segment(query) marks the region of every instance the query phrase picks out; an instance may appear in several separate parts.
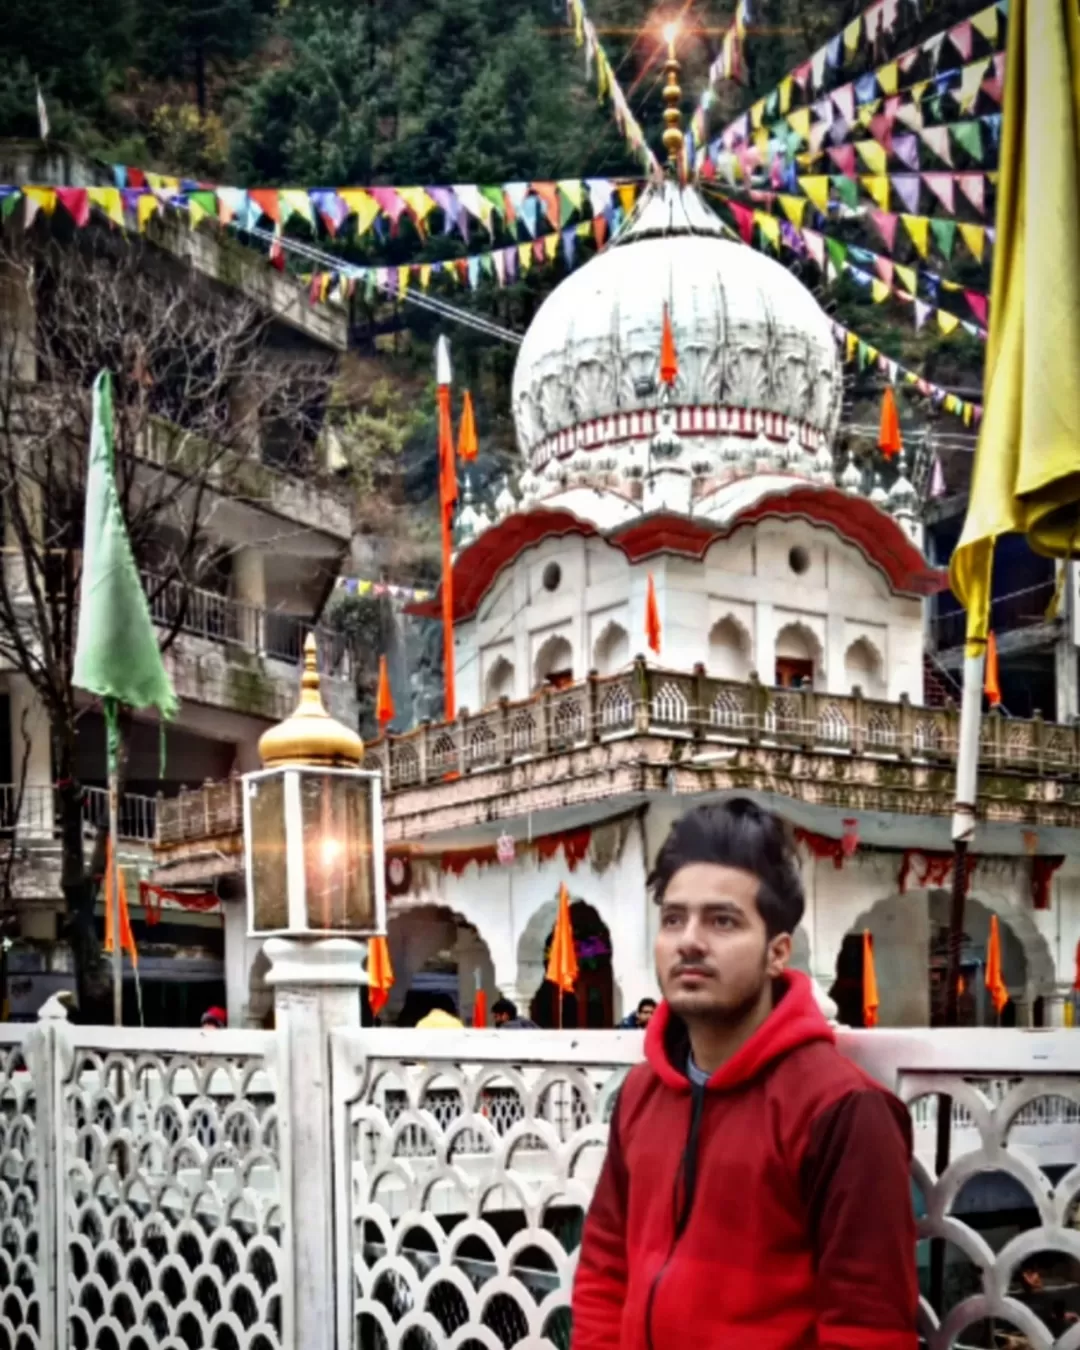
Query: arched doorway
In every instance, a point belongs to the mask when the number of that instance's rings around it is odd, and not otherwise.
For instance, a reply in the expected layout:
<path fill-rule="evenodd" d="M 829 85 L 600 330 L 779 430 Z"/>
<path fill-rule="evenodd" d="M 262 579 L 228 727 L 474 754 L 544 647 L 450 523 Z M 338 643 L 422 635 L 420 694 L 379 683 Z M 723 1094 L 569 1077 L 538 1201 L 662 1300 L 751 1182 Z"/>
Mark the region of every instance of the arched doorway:
<path fill-rule="evenodd" d="M 915 891 L 882 899 L 858 918 L 843 940 L 835 963 L 836 980 L 830 991 L 843 1025 L 863 1026 L 863 932 L 871 932 L 880 1004 L 879 1026 L 938 1026 L 944 1023 L 949 919 L 951 896 L 945 889 Z M 1054 992 L 1055 979 L 1053 957 L 1029 914 L 990 897 L 967 897 L 961 960 L 960 1024 L 964 1026 L 1039 1025 L 1043 999 Z M 992 914 L 998 914 L 1003 976 L 1011 1000 L 999 1020 L 985 986 L 985 966 Z"/>
<path fill-rule="evenodd" d="M 530 1015 L 541 1027 L 573 1029 L 605 1029 L 614 1026 L 614 986 L 612 968 L 612 948 L 609 930 L 594 908 L 585 901 L 572 901 L 570 911 L 579 971 L 574 993 L 563 995 L 560 1021 L 559 990 L 542 976 L 531 1004 Z M 552 905 L 543 948 L 543 971 L 546 968 L 554 932 L 554 919 L 557 907 Z"/>
<path fill-rule="evenodd" d="M 402 907 L 389 916 L 387 935 L 395 982 L 380 1019 L 384 1024 L 413 1027 L 433 1008 L 448 999 L 456 1015 L 470 1025 L 477 987 L 486 991 L 489 1006 L 497 995 L 492 958 L 485 941 L 474 926 L 450 908 L 433 904 Z M 370 1015 L 365 990 L 364 1019 L 367 1023 Z"/>

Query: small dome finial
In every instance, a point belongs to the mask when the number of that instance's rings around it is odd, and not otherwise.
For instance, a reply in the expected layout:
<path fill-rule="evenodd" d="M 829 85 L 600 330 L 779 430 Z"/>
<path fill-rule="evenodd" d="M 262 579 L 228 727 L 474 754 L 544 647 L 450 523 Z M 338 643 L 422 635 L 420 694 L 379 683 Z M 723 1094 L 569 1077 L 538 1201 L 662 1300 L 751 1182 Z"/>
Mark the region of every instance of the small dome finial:
<path fill-rule="evenodd" d="M 663 91 L 665 105 L 663 142 L 667 155 L 667 165 L 670 176 L 681 181 L 683 177 L 683 160 L 684 138 L 680 108 L 682 92 L 679 80 L 680 67 L 676 47 L 680 27 L 675 20 L 664 25 L 663 34 L 669 50 L 665 67 L 666 81 Z"/>
<path fill-rule="evenodd" d="M 300 697 L 296 710 L 290 717 L 266 731 L 260 739 L 258 749 L 264 769 L 286 765 L 356 767 L 361 761 L 365 749 L 358 733 L 331 717 L 322 702 L 315 635 L 310 632 L 304 642 Z"/>

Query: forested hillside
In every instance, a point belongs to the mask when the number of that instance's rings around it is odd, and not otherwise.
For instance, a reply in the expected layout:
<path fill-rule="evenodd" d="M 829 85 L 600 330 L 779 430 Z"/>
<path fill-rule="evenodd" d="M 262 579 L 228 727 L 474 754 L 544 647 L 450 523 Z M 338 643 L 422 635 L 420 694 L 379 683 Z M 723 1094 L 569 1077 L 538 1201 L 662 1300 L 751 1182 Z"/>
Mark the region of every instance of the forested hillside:
<path fill-rule="evenodd" d="M 560 0 L 79 0 L 10 0 L 0 8 L 0 136 L 37 136 L 35 81 L 46 99 L 53 136 L 107 160 L 245 186 L 476 183 L 641 173 L 606 107 L 599 103 Z M 378 470 L 362 479 L 372 524 L 400 543 L 403 528 L 415 537 L 407 566 L 423 568 L 427 530 L 422 503 L 430 499 L 435 482 L 433 421 L 422 398 L 436 322 L 422 312 L 358 297 L 353 301 L 359 378 L 375 392 L 369 429 L 377 428 Z M 753 0 L 743 79 L 722 84 L 710 115 L 713 134 L 860 12 L 863 0 Z M 981 381 L 982 344 L 961 334 L 944 340 L 932 325 L 919 333 L 844 277 L 826 288 L 816 273 L 807 277 L 829 309 L 868 340 L 941 383 L 975 389 Z M 660 145 L 663 10 L 638 0 L 590 0 L 588 7 L 629 100 L 654 147 Z M 476 481 L 482 491 L 515 462 L 508 394 L 515 350 L 464 329 L 453 330 L 459 379 L 474 387 L 482 446 Z M 358 263 L 447 258 L 492 245 L 478 225 L 471 240 L 439 231 L 424 239 L 404 220 L 400 231 L 318 243 Z M 691 113 L 732 15 L 731 0 L 689 0 L 681 45 L 686 113 Z M 919 10 L 903 0 L 894 32 L 857 54 L 844 76 L 856 75 L 972 12 L 971 0 L 929 0 Z M 557 262 L 505 287 L 484 280 L 474 293 L 445 292 L 519 331 L 564 272 Z M 851 395 L 865 421 L 881 386 L 876 376 L 852 377 Z M 986 287 L 989 271 L 972 267 L 963 284 Z M 924 415 L 918 401 L 907 400 L 903 412 L 909 421 Z M 295 216 L 288 229 L 307 230 Z"/>

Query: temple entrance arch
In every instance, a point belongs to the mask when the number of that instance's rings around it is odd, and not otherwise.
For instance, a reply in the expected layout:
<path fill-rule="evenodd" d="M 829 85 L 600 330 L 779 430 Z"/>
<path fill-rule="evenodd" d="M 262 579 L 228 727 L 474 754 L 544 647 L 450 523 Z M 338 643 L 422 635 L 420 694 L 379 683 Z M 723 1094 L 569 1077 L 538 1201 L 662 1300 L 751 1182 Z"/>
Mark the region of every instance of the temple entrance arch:
<path fill-rule="evenodd" d="M 387 931 L 394 981 L 388 1002 L 380 1017 L 384 1023 L 413 1027 L 442 998 L 450 998 L 460 1019 L 470 1025 L 477 985 L 486 992 L 489 1006 L 497 996 L 493 962 L 487 943 L 474 925 L 448 906 L 427 903 L 396 908 L 389 915 Z"/>
<path fill-rule="evenodd" d="M 879 1026 L 940 1026 L 944 1019 L 948 929 L 951 898 L 948 890 L 931 889 L 884 897 L 859 916 L 845 936 L 836 959 L 836 981 L 829 993 L 837 1005 L 839 1022 L 862 1027 L 863 932 L 871 932 L 880 1003 Z M 984 893 L 968 896 L 965 909 L 965 937 L 961 952 L 960 1023 L 967 1026 L 997 1026 L 999 1021 L 985 987 L 985 967 L 991 916 L 998 915 L 1003 976 L 1011 997 L 1000 1019 L 1000 1025 L 1038 1025 L 1043 1000 L 1055 992 L 1055 972 L 1052 954 L 1028 912 L 1016 908 L 1001 896 Z"/>
<path fill-rule="evenodd" d="M 565 1028 L 611 1028 L 614 1024 L 614 982 L 612 966 L 612 944 L 609 929 L 595 908 L 584 900 L 571 898 L 570 913 L 580 974 L 573 994 L 563 997 L 562 1024 Z M 557 895 L 534 912 L 522 934 L 518 947 L 518 989 L 523 996 L 531 998 L 530 1015 L 540 1026 L 554 1028 L 559 1025 L 558 991 L 544 978 L 558 910 Z"/>

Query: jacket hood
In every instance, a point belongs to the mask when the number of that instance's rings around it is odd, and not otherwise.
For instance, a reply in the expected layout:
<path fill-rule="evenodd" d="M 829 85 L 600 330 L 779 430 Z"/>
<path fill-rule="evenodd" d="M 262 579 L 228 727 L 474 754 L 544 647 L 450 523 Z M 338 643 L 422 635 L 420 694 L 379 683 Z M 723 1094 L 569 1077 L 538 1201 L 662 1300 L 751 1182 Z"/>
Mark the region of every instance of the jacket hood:
<path fill-rule="evenodd" d="M 810 979 L 801 972 L 785 971 L 776 982 L 777 990 L 773 1010 L 762 1025 L 736 1053 L 711 1076 L 707 1084 L 707 1090 L 728 1091 L 749 1082 L 786 1054 L 798 1047 L 816 1041 L 835 1042 L 835 1034 L 817 1005 Z M 650 1022 L 646 1033 L 645 1050 L 648 1063 L 666 1085 L 680 1091 L 690 1090 L 685 1066 L 690 1042 L 686 1027 L 663 1000 Z"/>

